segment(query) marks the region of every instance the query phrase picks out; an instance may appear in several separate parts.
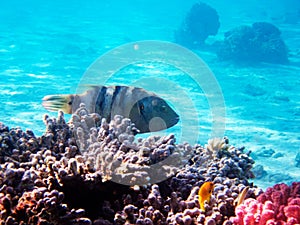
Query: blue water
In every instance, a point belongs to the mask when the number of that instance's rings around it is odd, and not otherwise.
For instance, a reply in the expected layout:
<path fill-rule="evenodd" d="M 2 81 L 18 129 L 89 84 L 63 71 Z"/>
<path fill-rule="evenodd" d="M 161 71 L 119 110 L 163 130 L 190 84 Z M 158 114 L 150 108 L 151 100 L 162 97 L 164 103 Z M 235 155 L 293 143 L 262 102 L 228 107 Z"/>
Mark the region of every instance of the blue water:
<path fill-rule="evenodd" d="M 41 99 L 47 94 L 70 93 L 75 92 L 85 71 L 96 59 L 106 52 L 126 43 L 145 40 L 153 40 L 174 42 L 174 32 L 180 25 L 187 12 L 196 1 L 188 0 L 159 1 L 155 0 L 137 0 L 119 1 L 100 0 L 81 1 L 77 0 L 49 1 L 12 0 L 1 3 L 0 12 L 0 85 L 0 120 L 11 127 L 19 126 L 24 129 L 30 129 L 40 136 L 44 130 L 42 119 L 43 114 L 48 113 L 41 105 Z M 224 32 L 239 25 L 247 25 L 260 21 L 271 22 L 281 30 L 283 38 L 289 49 L 289 65 L 260 64 L 249 66 L 241 66 L 219 61 L 214 53 L 209 51 L 193 51 L 204 60 L 215 76 L 222 90 L 226 108 L 226 126 L 225 133 L 229 138 L 231 143 L 238 146 L 245 146 L 254 153 L 262 149 L 272 149 L 277 153 L 282 153 L 284 157 L 274 158 L 256 157 L 256 164 L 263 165 L 269 175 L 253 181 L 263 188 L 282 181 L 289 182 L 300 179 L 300 169 L 294 166 L 295 155 L 300 151 L 300 28 L 299 14 L 300 4 L 299 0 L 277 1 L 230 1 L 230 8 L 228 1 L 206 1 L 219 12 L 221 26 L 217 35 L 206 40 L 208 44 L 223 38 Z M 155 92 L 168 100 L 174 107 L 185 111 L 185 118 L 190 134 L 199 133 L 197 142 L 204 144 L 211 135 L 213 121 L 209 103 L 203 91 L 183 72 L 169 65 L 145 63 L 140 65 L 132 65 L 119 72 L 107 83 L 118 84 L 137 84 Z M 153 81 L 161 78 L 174 82 L 174 86 L 169 86 L 166 93 L 166 86 Z M 166 132 L 181 132 L 182 122 Z M 157 85 L 149 85 L 152 81 Z M 195 106 L 197 112 L 191 110 Z M 49 115 L 56 116 L 56 112 Z"/>

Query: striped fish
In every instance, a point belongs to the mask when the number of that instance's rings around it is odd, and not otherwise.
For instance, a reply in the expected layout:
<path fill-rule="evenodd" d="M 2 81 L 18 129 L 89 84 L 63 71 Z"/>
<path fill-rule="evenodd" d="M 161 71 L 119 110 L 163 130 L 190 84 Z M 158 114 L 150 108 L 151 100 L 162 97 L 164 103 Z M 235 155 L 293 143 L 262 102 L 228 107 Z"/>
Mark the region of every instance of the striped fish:
<path fill-rule="evenodd" d="M 84 103 L 89 112 L 95 112 L 107 119 L 108 123 L 116 115 L 120 115 L 127 118 L 130 118 L 140 132 L 140 133 L 144 133 L 166 129 L 175 125 L 179 121 L 179 117 L 173 109 L 164 100 L 153 93 L 137 87 L 125 86 L 92 86 L 82 94 L 52 95 L 45 96 L 42 103 L 45 109 L 52 111 L 56 111 L 61 110 L 66 113 L 70 114 L 79 108 L 79 103 Z"/>

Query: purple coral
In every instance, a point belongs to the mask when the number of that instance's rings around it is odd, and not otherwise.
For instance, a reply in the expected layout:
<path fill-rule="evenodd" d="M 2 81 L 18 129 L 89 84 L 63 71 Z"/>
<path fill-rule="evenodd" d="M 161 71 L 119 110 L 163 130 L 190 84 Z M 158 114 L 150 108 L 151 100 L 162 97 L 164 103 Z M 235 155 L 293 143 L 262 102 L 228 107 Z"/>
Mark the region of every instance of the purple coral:
<path fill-rule="evenodd" d="M 187 143 L 183 144 L 176 144 L 175 136 L 171 134 L 165 137 L 151 136 L 144 138 L 137 138 L 133 132 L 134 126 L 128 119 L 118 116 L 108 123 L 105 119 L 101 120 L 99 115 L 89 114 L 82 104 L 80 110 L 72 116 L 71 123 L 66 123 L 60 111 L 57 119 L 45 116 L 44 121 L 47 128 L 45 134 L 41 137 L 36 138 L 30 131 L 24 132 L 19 129 L 10 129 L 0 126 L 0 134 L 6 151 L 2 151 L 2 160 L 0 168 L 0 208 L 1 214 L 0 223 L 15 224 L 30 223 L 47 224 L 49 220 L 52 224 L 76 224 L 80 225 L 89 224 L 158 224 L 162 225 L 173 224 L 230 224 L 228 218 L 234 214 L 234 201 L 245 187 L 249 186 L 247 197 L 256 197 L 259 191 L 248 182 L 248 178 L 252 177 L 251 169 L 254 162 L 242 148 L 235 148 L 229 145 L 228 139 L 216 139 L 209 142 L 207 148 L 199 145 L 192 146 Z M 198 190 L 202 183 L 209 180 L 215 182 L 215 189 L 210 201 L 205 206 L 207 211 L 203 212 L 199 209 Z M 296 211 L 294 206 L 289 209 L 289 215 L 294 215 Z M 124 179 L 132 187 L 123 185 Z M 79 135 L 76 141 L 73 134 Z M 89 127 L 92 123 L 99 126 Z M 152 172 L 148 169 L 154 165 Z M 11 139 L 10 146 L 6 141 Z M 155 182 L 159 178 L 161 182 Z"/>

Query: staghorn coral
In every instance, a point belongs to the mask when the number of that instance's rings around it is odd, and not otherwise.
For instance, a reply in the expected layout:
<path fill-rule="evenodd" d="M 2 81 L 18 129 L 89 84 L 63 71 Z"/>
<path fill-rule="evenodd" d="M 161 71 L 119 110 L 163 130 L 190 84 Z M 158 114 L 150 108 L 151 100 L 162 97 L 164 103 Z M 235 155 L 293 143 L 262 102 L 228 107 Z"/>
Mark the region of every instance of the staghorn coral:
<path fill-rule="evenodd" d="M 274 185 L 274 186 L 269 188 L 263 193 L 258 196 L 257 199 L 247 199 L 243 204 L 239 205 L 236 209 L 236 216 L 229 219 L 234 223 L 238 225 L 251 224 L 257 225 L 262 224 L 285 224 L 289 225 L 296 224 L 300 223 L 300 182 L 295 182 L 290 186 L 283 183 Z"/>

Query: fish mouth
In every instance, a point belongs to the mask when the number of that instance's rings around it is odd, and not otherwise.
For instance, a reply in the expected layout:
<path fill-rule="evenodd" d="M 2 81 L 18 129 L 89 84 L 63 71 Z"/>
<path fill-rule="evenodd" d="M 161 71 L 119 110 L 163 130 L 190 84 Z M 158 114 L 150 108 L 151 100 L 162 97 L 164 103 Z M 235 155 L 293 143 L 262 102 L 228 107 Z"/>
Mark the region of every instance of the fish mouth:
<path fill-rule="evenodd" d="M 175 125 L 179 122 L 180 118 L 178 115 L 177 116 L 173 118 L 170 122 L 170 126 L 168 127 L 171 127 Z"/>

